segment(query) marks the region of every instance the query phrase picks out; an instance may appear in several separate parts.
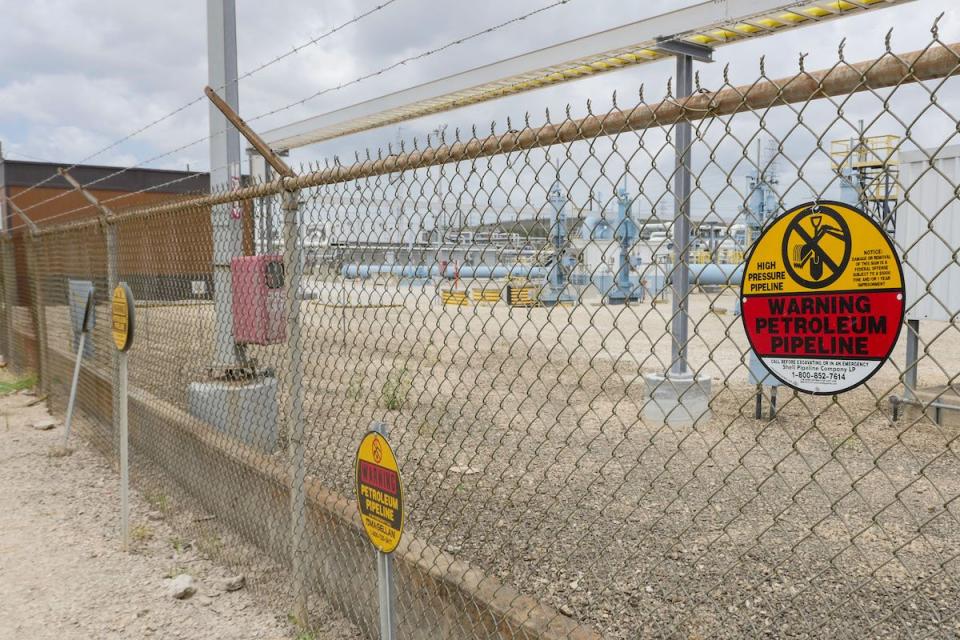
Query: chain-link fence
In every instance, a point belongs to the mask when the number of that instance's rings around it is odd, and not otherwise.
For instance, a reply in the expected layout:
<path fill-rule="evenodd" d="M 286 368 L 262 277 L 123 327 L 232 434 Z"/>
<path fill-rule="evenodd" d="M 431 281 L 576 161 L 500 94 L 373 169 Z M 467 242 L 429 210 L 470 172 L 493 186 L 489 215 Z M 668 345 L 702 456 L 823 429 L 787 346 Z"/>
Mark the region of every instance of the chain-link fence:
<path fill-rule="evenodd" d="M 96 289 L 96 327 L 81 370 L 77 418 L 79 431 L 112 459 L 117 456 L 108 294 L 115 280 L 129 282 L 137 302 L 136 337 L 129 362 L 132 479 L 193 544 L 243 570 L 250 582 L 284 609 L 318 623 L 328 605 L 348 617 L 365 637 L 378 636 L 376 564 L 353 504 L 356 445 L 373 422 L 384 422 L 401 461 L 407 528 L 395 556 L 399 635 L 404 638 L 863 637 L 952 637 L 957 636 L 960 466 L 957 454 L 958 296 L 958 148 L 960 47 L 933 40 L 921 51 L 852 64 L 840 57 L 831 68 L 773 80 L 763 72 L 750 84 L 697 87 L 691 98 L 640 99 L 606 113 L 517 125 L 361 156 L 353 163 L 306 169 L 297 177 L 18 235 L 3 242 L 3 347 L 15 367 L 36 370 L 56 409 L 67 399 L 78 327 L 70 291 L 88 281 Z M 855 203 L 889 230 L 907 278 L 907 324 L 889 361 L 864 385 L 838 396 L 816 396 L 756 383 L 737 301 L 743 258 L 765 224 L 793 205 L 816 199 Z M 694 423 L 675 420 L 650 392 L 649 379 L 676 364 L 677 319 L 688 316 L 682 345 L 691 374 L 709 380 L 708 406 L 688 410 Z M 253 219 L 239 244 L 215 246 L 216 229 L 232 216 Z M 676 147 L 683 123 L 693 130 L 688 155 Z M 673 234 L 675 216 L 693 220 L 690 236 Z M 233 298 L 217 299 L 232 268 Z M 690 279 L 690 291 L 677 299 L 680 274 Z M 689 195 L 676 179 L 689 172 Z"/>

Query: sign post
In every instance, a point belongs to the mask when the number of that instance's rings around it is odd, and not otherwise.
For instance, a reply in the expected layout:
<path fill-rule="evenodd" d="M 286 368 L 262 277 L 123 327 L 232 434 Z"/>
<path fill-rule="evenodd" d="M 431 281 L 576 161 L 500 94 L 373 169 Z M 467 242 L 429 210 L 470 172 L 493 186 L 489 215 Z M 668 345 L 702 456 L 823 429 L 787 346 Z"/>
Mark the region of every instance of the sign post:
<path fill-rule="evenodd" d="M 818 395 L 840 394 L 866 382 L 887 361 L 896 343 L 903 321 L 905 307 L 904 282 L 901 264 L 890 239 L 876 221 L 859 209 L 841 202 L 819 201 L 796 206 L 769 224 L 748 255 L 741 286 L 742 320 L 750 345 L 771 375 L 796 390 Z"/>
<path fill-rule="evenodd" d="M 87 289 L 83 307 L 84 309 L 80 329 L 77 353 L 72 379 L 65 421 L 64 448 L 68 443 L 71 428 L 82 359 L 86 343 L 86 338 L 94 320 L 93 301 L 93 287 Z"/>
<path fill-rule="evenodd" d="M 134 333 L 134 303 L 131 291 L 125 282 L 120 282 L 114 290 L 112 295 L 111 326 L 112 337 L 118 352 L 119 376 L 119 388 L 115 391 L 119 396 L 120 427 L 121 507 L 121 530 L 123 549 L 129 550 L 129 476 L 128 451 L 128 379 L 127 352 L 132 344 Z"/>
<path fill-rule="evenodd" d="M 355 472 L 357 505 L 367 537 L 376 549 L 381 640 L 396 640 L 396 629 L 394 571 L 392 555 L 398 544 L 402 535 L 404 520 L 402 483 L 396 458 L 386 438 L 386 424 L 375 421 L 371 431 L 365 434 L 357 451 Z"/>

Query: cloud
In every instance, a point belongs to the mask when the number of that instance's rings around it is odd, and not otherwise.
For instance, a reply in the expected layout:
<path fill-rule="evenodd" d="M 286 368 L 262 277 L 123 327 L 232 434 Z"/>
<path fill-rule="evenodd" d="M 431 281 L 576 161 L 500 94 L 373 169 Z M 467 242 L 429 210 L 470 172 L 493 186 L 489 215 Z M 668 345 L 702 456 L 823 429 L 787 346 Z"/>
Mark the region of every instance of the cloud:
<path fill-rule="evenodd" d="M 79 127 L 55 125 L 51 127 L 44 127 L 41 135 L 37 136 L 41 143 L 30 147 L 30 154 L 54 162 L 63 162 L 62 158 L 76 158 L 88 153 L 89 149 L 103 147 L 110 143 L 112 139 Z M 128 166 L 138 162 L 138 158 L 132 154 L 114 151 L 98 159 L 97 164 L 108 164 L 118 166 Z M 19 144 L 14 150 L 19 150 Z"/>
<path fill-rule="evenodd" d="M 191 0 L 149 4 L 109 0 L 23 2 L 0 0 L 5 19 L 0 27 L 0 139 L 27 154 L 74 162 L 201 96 L 207 80 L 205 5 Z M 241 113 L 247 118 L 297 102 L 310 95 L 550 3 L 546 0 L 496 0 L 438 3 L 431 0 L 400 0 L 240 82 Z M 254 122 L 262 130 L 506 57 L 689 4 L 696 0 L 625 3 L 619 0 L 571 0 L 567 4 L 360 83 L 324 95 Z M 892 45 L 897 52 L 915 49 L 930 42 L 929 28 L 942 3 L 932 0 L 919 2 L 720 48 L 713 65 L 698 65 L 704 88 L 721 86 L 725 65 L 732 85 L 756 80 L 762 55 L 768 78 L 795 74 L 800 52 L 807 53 L 806 68 L 817 69 L 837 62 L 837 46 L 845 35 L 847 60 L 867 59 L 883 51 L 886 29 L 896 24 Z M 662 61 L 513 97 L 325 143 L 295 151 L 293 160 L 322 160 L 337 155 L 349 159 L 359 149 L 384 147 L 402 137 L 422 136 L 443 123 L 453 129 L 488 131 L 492 121 L 503 131 L 509 116 L 516 128 L 528 112 L 533 124 L 542 123 L 549 107 L 552 119 L 562 118 L 568 104 L 574 117 L 585 114 L 588 99 L 596 113 L 610 108 L 615 90 L 621 107 L 636 103 L 641 85 L 647 102 L 661 99 L 674 68 Z M 250 70 L 375 5 L 372 1 L 338 0 L 326 3 L 238 3 L 239 69 Z M 208 135 L 207 104 L 202 101 L 97 157 L 92 162 L 142 162 Z M 207 148 L 202 142 L 150 163 L 162 167 L 207 166 Z M 960 37 L 960 10 L 950 7 L 940 24 L 942 40 L 952 42 Z M 858 99 L 844 108 L 851 123 L 876 111 L 877 103 Z M 728 139 L 723 161 L 731 161 L 744 150 Z M 750 119 L 742 117 L 736 125 L 749 140 Z M 916 93 L 912 105 L 925 98 Z"/>

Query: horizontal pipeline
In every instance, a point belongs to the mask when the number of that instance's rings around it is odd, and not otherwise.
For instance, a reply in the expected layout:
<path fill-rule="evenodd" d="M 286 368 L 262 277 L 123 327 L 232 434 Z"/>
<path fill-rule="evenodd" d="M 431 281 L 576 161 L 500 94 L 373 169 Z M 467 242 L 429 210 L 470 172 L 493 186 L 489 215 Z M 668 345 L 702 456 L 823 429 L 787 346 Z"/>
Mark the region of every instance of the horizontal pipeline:
<path fill-rule="evenodd" d="M 418 278 L 423 279 L 441 276 L 440 266 L 410 265 L 362 264 L 342 266 L 341 275 L 346 278 L 357 278 L 364 279 L 379 275 L 390 275 L 403 278 Z M 516 265 L 509 267 L 500 265 L 496 266 L 479 265 L 481 266 L 461 266 L 459 270 L 459 278 L 463 279 L 482 278 L 503 278 L 512 276 L 517 277 L 542 278 L 547 275 L 548 269 L 543 267 Z M 453 279 L 457 277 L 458 271 L 453 265 L 446 265 L 442 273 L 442 278 Z"/>
<path fill-rule="evenodd" d="M 425 279 L 441 276 L 440 266 L 411 265 L 360 264 L 358 265 L 344 265 L 341 270 L 341 275 L 346 278 L 356 278 L 365 279 L 379 275 L 388 275 L 403 278 L 412 278 Z M 704 286 L 719 285 L 740 285 L 743 269 L 743 264 L 710 264 L 689 265 L 691 283 Z M 520 277 L 543 278 L 547 276 L 549 268 L 536 266 L 516 265 L 509 267 L 501 265 L 493 266 L 479 265 L 481 266 L 460 266 L 459 271 L 459 279 Z M 457 271 L 454 266 L 447 264 L 442 272 L 442 277 L 449 279 L 457 278 Z"/>
<path fill-rule="evenodd" d="M 708 263 L 706 264 L 699 264 L 689 265 L 690 279 L 691 284 L 706 286 L 731 285 L 738 285 L 742 282 L 743 264 L 717 263 Z"/>

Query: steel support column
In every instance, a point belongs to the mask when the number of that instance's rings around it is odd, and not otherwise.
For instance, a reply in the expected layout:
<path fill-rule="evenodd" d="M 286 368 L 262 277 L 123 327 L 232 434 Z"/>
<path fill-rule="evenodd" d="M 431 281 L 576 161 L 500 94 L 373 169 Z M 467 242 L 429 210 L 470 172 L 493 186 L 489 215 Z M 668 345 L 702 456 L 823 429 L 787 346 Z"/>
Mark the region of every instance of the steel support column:
<path fill-rule="evenodd" d="M 920 325 L 919 320 L 909 319 L 906 322 L 907 333 L 906 338 L 906 367 L 904 375 L 905 394 L 905 398 L 911 400 L 915 400 L 918 377 L 917 367 L 919 359 L 919 335 Z"/>
<path fill-rule="evenodd" d="M 672 276 L 672 322 L 671 331 L 672 341 L 670 374 L 676 376 L 688 376 L 687 350 L 689 322 L 688 315 L 689 280 L 690 210 L 691 182 L 690 152 L 692 125 L 688 120 L 680 119 L 674 128 L 675 163 L 674 186 L 674 221 L 673 225 L 674 265 Z M 693 74 L 693 59 L 689 54 L 676 55 L 676 82 L 675 95 L 679 102 L 692 94 Z"/>
<path fill-rule="evenodd" d="M 213 231 L 214 343 L 212 369 L 215 374 L 222 374 L 241 365 L 233 337 L 231 259 L 242 254 L 242 216 L 236 215 L 234 202 L 212 206 L 211 219 Z M 234 0 L 207 0 L 208 73 L 209 84 L 235 112 L 239 111 L 237 67 L 236 12 Z M 210 192 L 239 188 L 241 153 L 239 133 L 215 105 L 211 104 L 209 111 L 210 151 Z"/>

